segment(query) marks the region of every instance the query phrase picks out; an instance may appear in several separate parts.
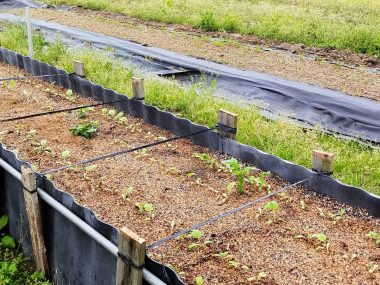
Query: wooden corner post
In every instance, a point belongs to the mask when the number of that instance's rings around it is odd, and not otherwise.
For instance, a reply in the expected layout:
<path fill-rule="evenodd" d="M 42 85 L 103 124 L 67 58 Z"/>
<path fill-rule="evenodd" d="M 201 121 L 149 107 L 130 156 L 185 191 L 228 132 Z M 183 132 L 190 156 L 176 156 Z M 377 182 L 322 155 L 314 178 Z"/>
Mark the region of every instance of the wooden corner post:
<path fill-rule="evenodd" d="M 84 63 L 79 61 L 73 61 L 73 65 L 74 71 L 75 74 L 81 77 L 85 77 L 85 74 Z"/>
<path fill-rule="evenodd" d="M 145 99 L 144 86 L 144 79 L 140 78 L 132 77 L 133 98 L 134 100 L 138 100 L 142 101 Z"/>
<path fill-rule="evenodd" d="M 322 151 L 314 150 L 312 154 L 312 170 L 328 175 L 331 175 L 333 172 L 333 156 L 335 156 L 331 153 L 326 152 Z"/>
<path fill-rule="evenodd" d="M 219 130 L 222 134 L 225 137 L 233 139 L 236 139 L 237 127 L 237 115 L 235 114 L 222 109 L 221 108 L 218 112 L 218 126 Z"/>
<path fill-rule="evenodd" d="M 37 269 L 45 274 L 45 276 L 49 276 L 49 269 L 47 259 L 46 249 L 44 240 L 42 224 L 41 215 L 38 196 L 37 192 L 36 177 L 35 173 L 29 168 L 22 166 L 21 170 L 22 176 L 22 182 L 25 202 L 29 225 L 32 244 L 33 254 Z"/>
<path fill-rule="evenodd" d="M 117 262 L 116 285 L 142 285 L 143 281 L 142 277 L 145 258 L 146 248 L 146 241 L 140 237 L 136 233 L 125 227 L 120 230 L 119 237 L 119 241 L 118 248 L 119 250 Z"/>

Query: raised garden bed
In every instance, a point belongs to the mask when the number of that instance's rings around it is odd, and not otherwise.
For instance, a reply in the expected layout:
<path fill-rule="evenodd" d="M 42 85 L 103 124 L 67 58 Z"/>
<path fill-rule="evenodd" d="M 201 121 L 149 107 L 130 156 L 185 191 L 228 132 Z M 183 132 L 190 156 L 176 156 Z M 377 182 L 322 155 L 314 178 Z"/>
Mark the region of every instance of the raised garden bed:
<path fill-rule="evenodd" d="M 246 283 L 281 284 L 378 284 L 380 252 L 375 240 L 367 236 L 370 231 L 380 233 L 380 222 L 362 211 L 333 201 L 324 196 L 297 187 L 273 198 L 279 205 L 279 209 L 271 211 L 266 201 L 203 228 L 191 235 L 186 235 L 149 252 L 153 258 L 170 266 L 189 284 L 194 284 L 197 277 L 206 284 L 242 284 Z M 127 226 L 151 243 L 203 220 L 266 194 L 269 186 L 272 191 L 288 184 L 275 175 L 264 176 L 259 170 L 251 170 L 249 176 L 265 178 L 244 184 L 244 194 L 238 193 L 236 186 L 228 190 L 236 180 L 223 161 L 230 159 L 227 155 L 215 153 L 186 139 L 175 142 L 59 172 L 49 177 L 59 189 L 73 195 L 76 202 L 93 210 L 99 219 L 118 228 Z M 9 149 L 16 150 L 20 158 L 33 164 L 36 170 L 42 172 L 99 155 L 164 139 L 173 136 L 170 132 L 146 123 L 142 120 L 125 114 L 117 116 L 118 111 L 111 107 L 96 107 L 81 118 L 79 112 L 69 112 L 1 124 L 1 142 Z M 65 107 L 91 103 L 89 99 L 37 80 L 2 83 L 0 118 L 2 119 Z M 100 127 L 91 139 L 73 135 L 70 129 L 77 125 L 97 121 Z M 6 77 L 17 74 L 19 70 L 1 65 L 0 77 Z"/>

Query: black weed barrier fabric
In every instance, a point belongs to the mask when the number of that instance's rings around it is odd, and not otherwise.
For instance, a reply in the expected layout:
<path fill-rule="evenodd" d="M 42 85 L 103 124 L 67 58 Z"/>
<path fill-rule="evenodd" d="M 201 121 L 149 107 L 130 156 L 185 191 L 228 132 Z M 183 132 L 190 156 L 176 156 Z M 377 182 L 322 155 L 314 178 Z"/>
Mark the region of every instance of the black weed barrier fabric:
<path fill-rule="evenodd" d="M 115 284 L 116 258 L 104 249 L 74 225 L 42 201 L 42 210 L 44 222 L 44 232 L 50 268 L 58 284 Z M 291 182 L 296 182 L 315 175 L 316 174 L 307 169 L 232 140 L 223 138 L 215 132 L 210 131 L 193 137 L 192 141 L 196 144 L 231 155 L 242 161 L 253 164 L 266 171 L 270 171 Z M 84 96 L 103 101 L 119 100 L 126 97 L 103 87 L 92 83 L 85 79 L 67 73 L 54 67 L 15 53 L 6 49 L 0 48 L 0 61 L 20 68 L 33 75 L 56 74 L 65 74 L 60 76 L 45 78 L 45 80 L 63 87 L 72 89 Z M 31 245 L 21 184 L 1 169 L 0 174 L 1 181 L 0 186 L 1 210 L 8 214 L 10 218 L 9 230 L 12 236 L 21 241 L 24 251 L 30 254 L 31 250 Z M 362 189 L 346 185 L 327 176 L 317 176 L 303 184 L 307 189 L 330 196 L 338 201 L 362 208 L 367 209 L 369 213 L 376 217 L 380 217 L 380 197 L 371 194 Z M 177 135 L 203 130 L 205 126 L 196 125 L 190 121 L 135 100 L 129 100 L 118 103 L 117 108 L 130 115 L 141 118 L 146 122 L 171 131 Z M 91 210 L 77 204 L 71 195 L 57 189 L 52 182 L 40 179 L 39 187 L 109 240 L 116 245 L 118 241 L 118 230 L 112 226 L 99 221 Z M 184 284 L 178 277 L 174 271 L 146 257 L 146 268 L 161 279 L 169 284 Z M 0 157 L 6 161 L 13 167 L 20 171 L 21 166 L 26 163 L 18 160 L 13 153 L 0 146 Z M 171 280 L 166 280 L 165 275 L 169 276 Z"/>
<path fill-rule="evenodd" d="M 333 90 L 299 82 L 282 79 L 262 73 L 251 71 L 244 71 L 224 65 L 204 60 L 186 56 L 162 49 L 153 47 L 148 47 L 126 40 L 61 25 L 55 23 L 38 20 L 32 20 L 33 26 L 43 32 L 46 37 L 55 40 L 57 36 L 70 46 L 83 46 L 89 43 L 94 47 L 101 49 L 113 48 L 117 56 L 122 58 L 127 62 L 138 66 L 141 70 L 161 74 L 175 74 L 186 69 L 187 73 L 179 73 L 176 79 L 187 84 L 204 77 L 210 85 L 214 79 L 216 83 L 216 91 L 232 101 L 257 105 L 270 112 L 263 111 L 263 115 L 272 118 L 282 114 L 302 124 L 322 126 L 325 130 L 360 139 L 380 143 L 380 103 L 370 99 L 347 95 Z M 16 22 L 24 20 L 14 15 L 1 14 L 0 19 Z"/>

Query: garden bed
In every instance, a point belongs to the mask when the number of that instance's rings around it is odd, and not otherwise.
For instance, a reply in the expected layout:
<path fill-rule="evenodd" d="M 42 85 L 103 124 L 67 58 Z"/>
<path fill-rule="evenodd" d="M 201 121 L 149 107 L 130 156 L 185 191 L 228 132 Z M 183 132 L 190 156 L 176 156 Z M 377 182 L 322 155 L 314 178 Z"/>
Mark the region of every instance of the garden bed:
<path fill-rule="evenodd" d="M 380 257 L 379 248 L 367 234 L 371 231 L 380 232 L 380 223 L 360 210 L 333 201 L 298 187 L 273 198 L 279 205 L 279 209 L 274 211 L 265 210 L 266 201 L 203 228 L 191 236 L 186 235 L 148 253 L 155 259 L 170 265 L 190 284 L 194 283 L 196 278 L 201 276 L 206 284 L 242 284 L 250 281 L 267 284 L 349 284 L 378 284 L 380 273 L 378 268 Z M 273 191 L 287 183 L 273 175 L 266 177 L 264 185 L 245 184 L 244 194 L 239 194 L 235 188 L 228 191 L 226 187 L 236 180 L 222 162 L 230 158 L 193 144 L 187 140 L 181 140 L 141 151 L 101 161 L 82 167 L 76 167 L 54 174 L 50 177 L 58 188 L 71 194 L 79 204 L 91 208 L 101 220 L 119 228 L 126 225 L 151 243 L 222 212 L 264 195 L 268 192 L 267 183 Z M 124 114 L 120 117 L 109 108 L 97 107 L 80 119 L 77 112 L 69 112 L 1 124 L 1 142 L 10 149 L 17 150 L 19 157 L 31 163 L 40 172 L 110 152 L 141 145 L 171 137 L 171 133 Z M 78 106 L 92 101 L 58 87 L 36 80 L 2 83 L 0 117 L 2 119 L 65 107 Z M 69 129 L 76 125 L 98 120 L 100 127 L 92 139 L 72 135 Z M 19 71 L 1 64 L 0 77 L 16 75 Z M 252 170 L 251 175 L 258 178 L 262 172 Z M 144 209 L 139 211 L 137 204 Z"/>

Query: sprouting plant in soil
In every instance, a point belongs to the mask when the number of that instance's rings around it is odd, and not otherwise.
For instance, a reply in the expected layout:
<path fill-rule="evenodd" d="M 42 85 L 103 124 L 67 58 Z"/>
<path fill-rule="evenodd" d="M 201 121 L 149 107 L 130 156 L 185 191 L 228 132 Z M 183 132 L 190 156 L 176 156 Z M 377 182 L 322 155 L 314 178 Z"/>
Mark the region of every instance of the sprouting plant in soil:
<path fill-rule="evenodd" d="M 74 135 L 76 136 L 80 136 L 84 137 L 88 139 L 91 139 L 100 127 L 100 123 L 97 121 L 93 121 L 83 124 L 79 124 L 70 128 L 70 132 Z"/>
<path fill-rule="evenodd" d="M 319 208 L 317 208 L 318 211 L 320 216 L 322 217 L 326 217 L 329 219 L 335 224 L 343 219 L 344 214 L 346 213 L 346 209 L 344 208 L 339 209 L 337 212 L 324 212 L 323 209 Z"/>
<path fill-rule="evenodd" d="M 132 187 L 128 187 L 122 190 L 122 196 L 123 200 L 129 200 L 130 195 L 133 193 L 134 188 Z"/>
<path fill-rule="evenodd" d="M 318 247 L 316 248 L 319 248 L 329 250 L 330 244 L 329 239 L 327 235 L 323 233 L 310 233 L 306 235 L 303 234 L 295 235 L 294 238 L 299 239 L 303 239 L 308 241 L 312 243 Z"/>
<path fill-rule="evenodd" d="M 247 278 L 247 281 L 250 282 L 260 282 L 266 279 L 267 277 L 267 273 L 263 271 L 261 272 L 260 272 L 255 276 L 254 276 Z"/>
<path fill-rule="evenodd" d="M 0 241 L 0 245 L 1 247 L 10 248 L 15 248 L 15 243 L 14 239 L 10 236 L 2 233 L 0 236 L 1 236 Z M 8 217 L 7 215 L 3 215 L 0 219 L 0 231 L 1 231 L 5 228 L 8 223 Z"/>
<path fill-rule="evenodd" d="M 380 245 L 380 233 L 379 233 L 375 231 L 371 231 L 369 232 L 368 232 L 366 236 L 374 241 L 376 245 Z"/>
<path fill-rule="evenodd" d="M 201 277 L 200 275 L 196 277 L 195 280 L 195 284 L 198 285 L 204 285 L 204 281 L 202 275 Z"/>
<path fill-rule="evenodd" d="M 268 192 L 270 191 L 270 186 L 266 180 L 267 177 L 270 176 L 270 172 L 267 172 L 261 171 L 258 177 L 252 176 L 248 176 L 247 178 L 247 182 L 248 182 L 256 186 L 260 192 L 263 188 L 264 189 Z"/>
<path fill-rule="evenodd" d="M 148 220 L 152 220 L 154 216 L 153 212 L 154 210 L 154 208 L 152 204 L 146 203 L 137 202 L 136 201 L 135 206 L 140 214 L 144 214 L 148 216 L 147 218 Z"/>
<path fill-rule="evenodd" d="M 46 140 L 42 140 L 38 142 L 34 142 L 31 144 L 35 146 L 34 151 L 39 154 L 46 153 L 52 153 L 52 148 L 48 146 L 48 141 Z"/>
<path fill-rule="evenodd" d="M 376 264 L 372 261 L 367 264 L 367 268 L 368 272 L 372 274 L 373 273 L 374 273 L 380 268 L 378 264 Z"/>
<path fill-rule="evenodd" d="M 71 154 L 72 153 L 68 150 L 64 150 L 61 154 L 61 157 L 65 163 L 67 163 L 69 158 L 70 158 Z"/>
<path fill-rule="evenodd" d="M 266 204 L 265 203 L 264 210 L 266 210 L 268 212 L 272 213 L 271 219 L 270 217 L 267 222 L 269 224 L 276 223 L 282 221 L 281 218 L 279 218 L 277 213 L 280 207 L 278 203 L 279 202 L 272 200 L 274 201 L 271 201 Z"/>
<path fill-rule="evenodd" d="M 74 90 L 68 89 L 66 92 L 66 99 L 70 101 L 71 102 L 75 102 L 75 98 L 76 99 L 74 94 L 73 91 Z"/>
<path fill-rule="evenodd" d="M 85 180 L 90 180 L 90 174 L 94 172 L 95 172 L 96 168 L 97 170 L 97 165 L 93 164 L 91 165 L 89 165 L 84 168 L 84 172 L 83 177 Z"/>
<path fill-rule="evenodd" d="M 231 158 L 231 159 L 223 161 L 223 164 L 228 168 L 231 173 L 235 178 L 236 181 L 231 182 L 227 187 L 229 189 L 236 187 L 236 188 L 240 194 L 241 192 L 241 194 L 245 192 L 244 187 L 245 183 L 250 181 L 252 179 L 250 174 L 253 169 L 252 167 L 245 167 L 239 164 L 239 163 L 236 158 Z"/>
<path fill-rule="evenodd" d="M 26 138 L 26 139 L 31 141 L 33 142 L 35 141 L 35 137 L 37 132 L 36 130 L 31 130 L 27 133 Z"/>
<path fill-rule="evenodd" d="M 194 153 L 193 156 L 197 158 L 201 161 L 208 165 L 211 169 L 212 168 L 218 167 L 218 164 L 216 160 L 211 157 L 211 156 L 205 153 Z"/>
<path fill-rule="evenodd" d="M 89 112 L 93 111 L 95 109 L 92 107 L 86 107 L 82 108 L 76 111 L 78 118 L 84 118 L 88 116 Z"/>

